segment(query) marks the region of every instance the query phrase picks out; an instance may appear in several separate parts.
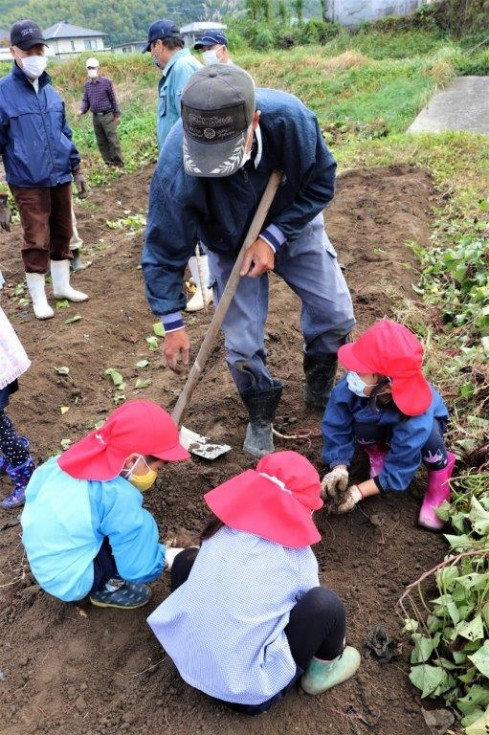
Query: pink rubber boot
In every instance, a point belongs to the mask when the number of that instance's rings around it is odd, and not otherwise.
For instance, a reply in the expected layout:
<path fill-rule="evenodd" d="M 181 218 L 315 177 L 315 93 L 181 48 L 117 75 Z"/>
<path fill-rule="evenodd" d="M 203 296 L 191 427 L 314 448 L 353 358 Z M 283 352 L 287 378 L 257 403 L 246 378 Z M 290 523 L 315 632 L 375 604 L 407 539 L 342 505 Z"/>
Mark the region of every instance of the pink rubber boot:
<path fill-rule="evenodd" d="M 419 525 L 429 530 L 436 531 L 440 531 L 446 523 L 437 516 L 436 510 L 445 500 L 449 500 L 451 492 L 449 481 L 455 465 L 456 457 L 452 452 L 447 453 L 448 461 L 446 467 L 440 470 L 428 470 L 428 483 L 423 500 L 418 520 Z"/>
<path fill-rule="evenodd" d="M 370 467 L 370 478 L 373 478 L 380 474 L 383 468 L 385 460 L 385 457 L 388 451 L 388 446 L 381 444 L 376 443 L 369 445 L 364 445 L 364 448 L 368 456 Z"/>

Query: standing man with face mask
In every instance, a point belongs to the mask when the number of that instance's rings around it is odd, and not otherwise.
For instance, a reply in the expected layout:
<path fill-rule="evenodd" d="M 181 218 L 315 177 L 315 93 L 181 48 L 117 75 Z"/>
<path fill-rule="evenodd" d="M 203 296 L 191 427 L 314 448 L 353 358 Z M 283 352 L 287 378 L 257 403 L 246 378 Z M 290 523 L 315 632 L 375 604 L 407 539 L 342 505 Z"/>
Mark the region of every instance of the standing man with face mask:
<path fill-rule="evenodd" d="M 94 132 L 99 150 L 105 163 L 110 166 L 122 167 L 124 163 L 122 155 L 120 142 L 117 131 L 121 115 L 112 81 L 107 77 L 99 75 L 99 61 L 92 57 L 86 60 L 86 66 L 88 79 L 85 83 L 83 100 L 80 106 L 79 115 L 85 114 L 88 110 L 92 111 Z"/>
<path fill-rule="evenodd" d="M 178 372 L 181 363 L 188 364 L 190 344 L 180 310 L 185 307 L 181 285 L 184 268 L 196 238 L 206 245 L 216 301 L 221 297 L 272 171 L 281 170 L 282 180 L 260 235 L 244 255 L 238 287 L 223 322 L 227 363 L 250 420 L 243 449 L 257 458 L 274 451 L 272 425 L 284 385 L 269 373 L 264 335 L 269 296 L 269 272 L 273 271 L 288 284 L 302 302 L 300 320 L 304 343 L 305 400 L 308 405 L 323 410 L 335 381 L 338 348 L 346 342 L 355 322 L 349 291 L 324 228 L 323 211 L 334 195 L 336 163 L 323 138 L 316 117 L 299 99 L 282 91 L 256 88 L 249 73 L 234 65 L 214 64 L 195 73 L 185 88 L 182 99 L 182 124 L 175 125 L 162 151 L 150 188 L 149 212 L 142 261 L 148 299 L 154 314 L 161 316 L 165 329 L 163 352 L 169 367 Z"/>
<path fill-rule="evenodd" d="M 227 45 L 227 40 L 223 33 L 211 32 L 204 36 L 194 44 L 194 50 L 202 51 L 203 62 L 205 66 L 219 63 L 222 64 L 232 64 L 228 51 Z"/>
<path fill-rule="evenodd" d="M 10 50 L 14 63 L 10 72 L 0 80 L 0 148 L 8 184 L 20 213 L 23 232 L 22 254 L 27 283 L 36 319 L 49 319 L 55 315 L 48 303 L 45 292 L 45 276 L 50 267 L 55 298 L 81 302 L 89 299 L 86 294 L 70 287 L 70 241 L 73 232 L 71 210 L 71 183 L 74 179 L 80 197 L 87 196 L 87 184 L 80 170 L 80 156 L 72 140 L 72 132 L 66 120 L 64 102 L 51 85 L 51 80 L 46 72 L 45 41 L 40 27 L 31 20 L 20 20 L 12 26 L 10 34 L 11 45 Z M 5 194 L 0 199 L 0 226 L 5 230 L 10 231 L 10 212 Z"/>

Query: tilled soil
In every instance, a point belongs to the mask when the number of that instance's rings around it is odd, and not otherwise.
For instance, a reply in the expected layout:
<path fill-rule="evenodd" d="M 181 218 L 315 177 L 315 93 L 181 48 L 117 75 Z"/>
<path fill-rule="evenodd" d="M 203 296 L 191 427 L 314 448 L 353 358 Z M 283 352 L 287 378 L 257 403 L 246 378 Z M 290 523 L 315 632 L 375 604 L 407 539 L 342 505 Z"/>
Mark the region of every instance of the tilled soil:
<path fill-rule="evenodd" d="M 225 734 L 298 735 L 314 733 L 397 735 L 429 735 L 420 710 L 420 697 L 407 678 L 409 646 L 405 639 L 401 658 L 382 665 L 362 645 L 367 634 L 381 622 L 393 638 L 403 640 L 395 604 L 405 586 L 440 561 L 445 547 L 441 537 L 418 530 L 416 522 L 423 472 L 408 493 L 369 500 L 346 518 L 318 514 L 317 522 L 324 538 L 315 548 L 323 582 L 338 592 L 348 606 L 348 641 L 362 650 L 363 664 L 355 679 L 315 699 L 295 690 L 265 716 L 250 719 L 230 711 L 184 684 L 147 626 L 146 617 L 170 591 L 165 577 L 153 584 L 154 596 L 147 608 L 132 612 L 95 609 L 89 603 L 63 604 L 42 592 L 28 570 L 15 513 L 0 510 L 0 694 L 2 735 L 41 733 L 52 735 L 149 735 Z M 9 412 L 19 431 L 29 436 L 36 462 L 62 450 L 61 442 L 79 439 L 111 410 L 119 397 L 148 397 L 171 409 L 186 378 L 167 371 L 158 352 L 151 351 L 147 341 L 155 319 L 148 310 L 139 263 L 143 233 L 114 228 L 115 221 L 145 213 L 151 168 L 123 175 L 110 185 L 93 191 L 87 205 L 77 205 L 79 228 L 93 265 L 72 278 L 74 285 L 90 294 L 89 302 L 57 310 L 54 320 L 37 322 L 17 286 L 24 280 L 18 248 L 21 234 L 18 224 L 0 242 L 0 266 L 8 283 L 0 297 L 33 363 L 21 381 L 21 390 L 13 396 Z M 345 171 L 339 178 L 337 196 L 325 215 L 327 231 L 337 250 L 354 298 L 359 330 L 380 316 L 393 316 L 393 308 L 403 297 L 415 298 L 410 286 L 416 281 L 416 262 L 405 242 L 412 240 L 429 245 L 431 207 L 435 197 L 431 179 L 425 171 L 407 166 Z M 166 467 L 146 501 L 160 526 L 162 539 L 183 531 L 198 533 L 207 518 L 201 496 L 210 488 L 254 464 L 241 450 L 247 418 L 225 366 L 221 339 L 196 390 L 185 424 L 233 447 L 231 452 L 212 462 L 198 459 Z M 274 375 L 287 383 L 277 417 L 277 428 L 290 439 L 276 439 L 276 447 L 300 450 L 322 471 L 320 417 L 304 407 L 298 301 L 285 285 L 272 275 L 271 306 L 267 330 L 269 361 Z M 211 318 L 211 311 L 187 317 L 195 352 Z M 127 387 L 118 391 L 104 372 L 113 367 L 122 374 Z M 367 461 L 361 455 L 354 466 L 353 479 L 364 479 Z M 135 389 L 137 378 L 151 378 L 149 387 Z M 147 358 L 149 366 L 140 370 L 135 363 Z M 0 484 L 1 494 L 9 492 L 5 478 Z M 69 367 L 69 375 L 59 375 L 59 366 Z M 66 320 L 78 315 L 82 318 L 67 325 Z"/>

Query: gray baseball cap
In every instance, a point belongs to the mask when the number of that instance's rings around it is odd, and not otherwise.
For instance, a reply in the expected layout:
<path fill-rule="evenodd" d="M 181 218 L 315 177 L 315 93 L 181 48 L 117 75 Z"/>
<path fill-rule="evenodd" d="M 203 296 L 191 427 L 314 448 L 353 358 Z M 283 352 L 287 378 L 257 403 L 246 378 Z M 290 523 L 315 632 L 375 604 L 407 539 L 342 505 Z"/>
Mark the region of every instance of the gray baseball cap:
<path fill-rule="evenodd" d="M 216 64 L 201 69 L 192 75 L 183 91 L 181 111 L 184 132 L 183 149 L 184 167 L 187 174 L 197 177 L 225 177 L 234 174 L 239 168 L 243 158 L 248 128 L 252 122 L 255 109 L 255 86 L 252 77 L 240 67 L 233 65 Z"/>

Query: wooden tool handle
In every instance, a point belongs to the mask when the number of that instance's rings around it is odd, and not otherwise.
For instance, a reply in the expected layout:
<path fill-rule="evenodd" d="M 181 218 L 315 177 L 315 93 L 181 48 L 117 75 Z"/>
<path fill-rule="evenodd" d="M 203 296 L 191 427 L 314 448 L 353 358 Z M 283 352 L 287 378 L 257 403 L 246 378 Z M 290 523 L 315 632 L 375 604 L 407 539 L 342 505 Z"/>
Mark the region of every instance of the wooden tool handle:
<path fill-rule="evenodd" d="M 240 271 L 245 252 L 258 238 L 282 177 L 282 172 L 274 171 L 271 175 L 242 246 L 236 260 L 221 298 L 217 306 L 206 334 L 179 398 L 172 413 L 172 417 L 177 425 L 181 426 L 185 417 L 189 403 L 196 385 L 202 373 L 208 358 L 214 346 L 217 336 L 225 317 L 230 303 L 233 298 L 240 280 Z"/>

